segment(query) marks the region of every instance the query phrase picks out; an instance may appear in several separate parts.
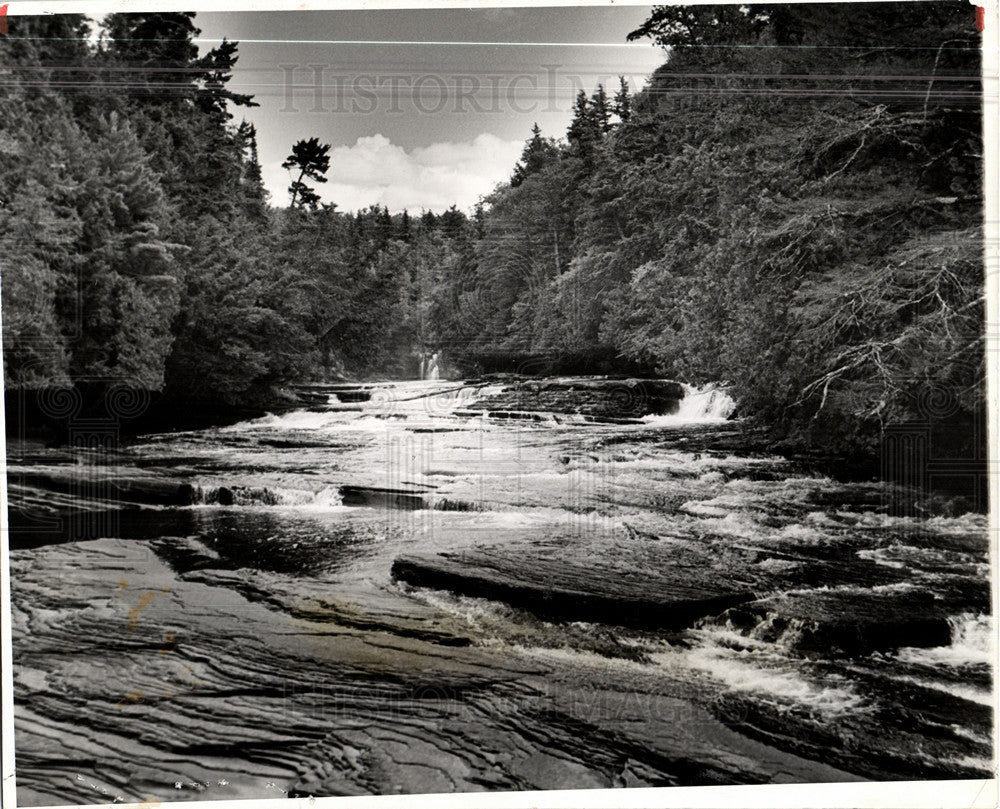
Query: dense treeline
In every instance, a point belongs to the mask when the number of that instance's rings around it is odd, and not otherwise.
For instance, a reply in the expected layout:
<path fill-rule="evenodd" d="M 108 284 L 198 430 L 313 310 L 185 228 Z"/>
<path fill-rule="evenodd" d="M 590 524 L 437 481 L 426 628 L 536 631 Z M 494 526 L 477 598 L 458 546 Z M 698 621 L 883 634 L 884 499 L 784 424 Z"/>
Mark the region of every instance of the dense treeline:
<path fill-rule="evenodd" d="M 515 354 L 562 356 L 581 353 L 641 363 L 665 375 L 692 382 L 728 381 L 746 414 L 754 414 L 794 439 L 837 450 L 874 450 L 885 425 L 948 417 L 967 426 L 983 403 L 984 352 L 979 43 L 968 10 L 956 2 L 851 6 L 659 7 L 633 38 L 648 36 L 670 49 L 668 59 L 641 93 L 579 95 L 565 142 L 556 143 L 534 132 L 509 185 L 494 192 L 475 252 L 475 271 L 451 279 L 447 328 L 455 350 L 471 360 L 503 348 Z M 972 458 L 969 445 L 954 451 Z"/>
<path fill-rule="evenodd" d="M 745 411 L 779 426 L 791 435 L 843 449 L 876 446 L 883 425 L 972 412 L 983 404 L 983 290 L 979 47 L 968 10 L 956 3 L 847 6 L 661 7 L 633 37 L 650 36 L 670 49 L 668 61 L 637 96 L 579 95 L 566 142 L 555 143 L 534 132 L 510 185 L 494 192 L 476 253 L 476 273 L 453 279 L 452 336 L 470 358 L 492 346 L 533 354 L 581 352 L 620 357 L 654 366 L 658 373 L 693 382 L 729 381 Z"/>
<path fill-rule="evenodd" d="M 226 89 L 237 57 L 237 43 L 226 42 L 201 57 L 193 41 L 198 33 L 192 13 L 110 15 L 103 23 L 103 36 L 93 45 L 83 16 L 16 18 L 0 44 L 3 113 L 0 119 L 0 236 L 2 251 L 5 380 L 8 390 L 88 384 L 99 389 L 119 384 L 196 399 L 237 403 L 266 396 L 275 383 L 341 374 L 400 371 L 399 352 L 411 351 L 415 285 L 400 273 L 397 258 L 421 223 L 395 220 L 381 207 L 346 216 L 318 203 L 300 174 L 290 209 L 270 208 L 262 182 L 254 127 L 236 121 L 233 113 L 254 100 Z"/>
<path fill-rule="evenodd" d="M 729 382 L 742 408 L 799 440 L 821 441 L 830 449 L 872 449 L 885 425 L 946 413 L 960 420 L 976 412 L 983 397 L 983 292 L 979 44 L 967 3 L 658 7 L 632 38 L 649 37 L 667 48 L 666 62 L 639 93 L 625 84 L 578 95 L 566 138 L 550 138 L 535 128 L 511 177 L 468 216 L 458 210 L 412 217 L 375 208 L 349 215 L 321 203 L 311 184 L 336 171 L 316 138 L 297 143 L 286 164 L 295 175 L 289 208 L 269 208 L 260 178 L 255 131 L 232 115 L 253 100 L 225 88 L 237 55 L 234 42 L 198 56 L 192 14 L 111 15 L 101 45 L 87 45 L 83 18 L 15 19 L 0 46 L 4 111 L 0 128 L 0 189 L 6 384 L 28 386 L 101 378 L 227 401 L 243 401 L 283 381 L 344 375 L 413 374 L 418 351 L 439 351 L 459 371 L 516 370 L 646 371 L 690 382 Z"/>

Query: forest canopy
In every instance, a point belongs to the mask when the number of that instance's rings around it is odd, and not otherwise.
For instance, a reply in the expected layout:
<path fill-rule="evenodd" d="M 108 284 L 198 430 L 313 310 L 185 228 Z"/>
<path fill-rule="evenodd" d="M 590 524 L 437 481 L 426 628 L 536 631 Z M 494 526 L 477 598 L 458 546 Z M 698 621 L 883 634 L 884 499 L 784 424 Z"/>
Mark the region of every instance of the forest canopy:
<path fill-rule="evenodd" d="M 473 212 L 394 213 L 380 206 L 349 213 L 321 203 L 311 184 L 337 174 L 315 132 L 288 146 L 295 179 L 288 200 L 267 200 L 257 156 L 257 132 L 237 115 L 254 100 L 226 88 L 239 55 L 234 41 L 199 55 L 194 13 L 109 15 L 101 42 L 92 43 L 83 16 L 16 17 L 0 44 L 3 114 L 0 118 L 0 226 L 5 384 L 9 391 L 99 381 L 228 404 L 246 402 L 290 381 L 411 374 L 419 352 L 437 351 L 460 373 L 513 370 L 657 374 L 692 383 L 726 382 L 741 408 L 783 435 L 843 450 L 872 450 L 886 425 L 921 418 L 930 399 L 939 412 L 972 417 L 984 399 L 984 339 L 980 45 L 967 2 L 658 7 L 632 36 L 665 46 L 665 61 L 643 89 L 619 85 L 578 94 L 565 136 L 531 132 L 509 182 L 499 185 Z"/>

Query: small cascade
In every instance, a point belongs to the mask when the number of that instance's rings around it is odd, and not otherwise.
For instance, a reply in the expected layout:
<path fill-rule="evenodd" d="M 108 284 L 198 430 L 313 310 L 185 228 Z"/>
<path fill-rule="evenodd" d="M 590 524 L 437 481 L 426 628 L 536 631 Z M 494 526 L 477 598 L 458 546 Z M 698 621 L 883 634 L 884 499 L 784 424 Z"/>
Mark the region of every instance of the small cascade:
<path fill-rule="evenodd" d="M 952 646 L 960 649 L 967 650 L 970 658 L 981 657 L 988 662 L 994 653 L 997 640 L 995 621 L 992 616 L 975 613 L 964 613 L 949 619 L 952 635 Z"/>
<path fill-rule="evenodd" d="M 434 381 L 440 380 L 440 361 L 438 352 L 434 352 L 429 355 L 425 352 L 421 352 L 419 362 L 419 379 L 425 381 L 429 380 Z"/>
<path fill-rule="evenodd" d="M 697 387 L 684 384 L 685 395 L 680 403 L 678 411 L 674 414 L 676 418 L 693 421 L 716 420 L 726 420 L 732 413 L 735 408 L 735 402 L 724 388 L 711 385 Z"/>
<path fill-rule="evenodd" d="M 200 489 L 197 502 L 202 505 L 239 506 L 309 506 L 321 508 L 340 507 L 342 503 L 339 487 L 331 486 L 316 492 L 307 490 L 287 489 L 272 487 L 234 486 Z"/>
<path fill-rule="evenodd" d="M 997 641 L 995 621 L 993 615 L 978 613 L 964 613 L 948 618 L 951 638 L 950 644 L 924 649 L 912 648 L 900 649 L 899 658 L 904 661 L 926 665 L 951 667 L 982 666 L 989 666 L 995 658 Z"/>

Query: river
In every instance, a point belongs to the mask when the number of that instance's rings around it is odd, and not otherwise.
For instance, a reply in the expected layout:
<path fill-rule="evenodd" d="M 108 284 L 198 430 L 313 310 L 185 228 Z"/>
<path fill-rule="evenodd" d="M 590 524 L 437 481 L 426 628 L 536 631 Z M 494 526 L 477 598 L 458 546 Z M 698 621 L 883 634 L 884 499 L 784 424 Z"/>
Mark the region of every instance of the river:
<path fill-rule="evenodd" d="M 899 514 L 889 507 L 893 492 L 878 482 L 840 482 L 778 456 L 745 450 L 723 394 L 689 390 L 677 413 L 614 421 L 540 412 L 503 417 L 473 407 L 496 389 L 436 381 L 368 385 L 300 410 L 223 427 L 59 448 L 8 442 L 17 786 L 22 805 L 455 791 L 988 777 L 992 764 L 992 660 L 987 517 L 976 513 Z M 688 586 L 749 596 L 674 628 L 597 614 L 578 621 L 474 594 L 490 576 L 522 580 L 564 595 L 551 606 L 575 609 L 565 593 L 598 592 L 605 601 Z M 392 571 L 400 557 L 450 565 L 463 585 L 448 589 L 418 586 Z"/>

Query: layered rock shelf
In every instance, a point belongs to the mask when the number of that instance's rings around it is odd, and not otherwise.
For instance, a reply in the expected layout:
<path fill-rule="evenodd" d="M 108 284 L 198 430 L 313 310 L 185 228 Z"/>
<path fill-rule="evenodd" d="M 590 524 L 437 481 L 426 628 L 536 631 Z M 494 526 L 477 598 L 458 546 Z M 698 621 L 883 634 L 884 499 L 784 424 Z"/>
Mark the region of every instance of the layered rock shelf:
<path fill-rule="evenodd" d="M 925 647 L 946 646 L 950 642 L 951 632 L 946 613 L 935 606 L 932 598 L 906 593 L 894 599 L 882 595 L 875 597 L 852 591 L 832 591 L 785 595 L 738 606 L 726 611 L 721 620 L 756 639 L 781 644 L 800 651 L 857 655 L 906 647 Z"/>
<path fill-rule="evenodd" d="M 447 590 L 462 595 L 501 601 L 548 619 L 603 623 L 639 629 L 680 629 L 707 615 L 715 615 L 729 607 L 755 599 L 750 591 L 729 589 L 722 585 L 692 579 L 686 570 L 673 577 L 668 570 L 646 579 L 611 575 L 606 571 L 575 567 L 564 559 L 539 556 L 508 555 L 479 551 L 459 554 L 412 555 L 400 556 L 394 561 L 391 572 L 394 579 L 413 585 Z"/>
<path fill-rule="evenodd" d="M 381 507 L 405 510 L 418 510 L 432 507 L 432 503 L 429 499 L 428 490 L 417 488 L 404 489 L 400 488 L 375 487 L 355 485 L 344 485 L 339 488 L 341 498 L 344 505 Z"/>
<path fill-rule="evenodd" d="M 371 399 L 372 385 L 345 383 L 316 383 L 307 385 L 295 385 L 289 386 L 288 390 L 304 402 L 310 404 L 326 404 L 329 400 L 330 395 L 336 395 L 339 401 L 347 403 L 366 402 Z"/>
<path fill-rule="evenodd" d="M 230 577 L 248 575 L 164 562 L 160 542 L 101 540 L 49 548 L 12 558 L 14 628 L 18 663 L 15 682 L 18 799 L 23 805 L 193 800 L 555 788 L 857 780 L 848 772 L 787 754 L 731 730 L 692 698 L 691 689 L 677 680 L 589 668 L 561 672 L 525 657 L 455 644 L 442 645 L 438 637 L 468 630 L 436 609 L 372 588 L 356 574 L 340 582 L 307 620 L 260 602 L 256 587 L 233 588 Z M 257 584 L 289 589 L 287 597 L 301 603 L 301 580 L 269 577 Z M 351 617 L 363 600 L 367 622 L 361 626 Z M 425 631 L 399 631 L 401 621 Z M 212 565 L 212 553 L 203 552 L 203 564 Z"/>
<path fill-rule="evenodd" d="M 474 403 L 470 404 L 470 409 L 510 413 L 541 412 L 561 414 L 575 414 L 610 419 L 630 419 L 652 414 L 665 415 L 676 413 L 686 391 L 680 383 L 659 379 L 629 379 L 589 378 L 585 379 L 517 380 L 507 384 L 499 392 L 485 393 Z"/>
<path fill-rule="evenodd" d="M 18 484 L 30 486 L 79 498 L 98 499 L 112 503 L 124 502 L 128 503 L 167 506 L 190 505 L 198 500 L 197 488 L 189 483 L 147 475 L 137 471 L 133 474 L 124 473 L 114 468 L 86 467 L 66 467 L 44 472 L 14 472 L 11 479 Z"/>

